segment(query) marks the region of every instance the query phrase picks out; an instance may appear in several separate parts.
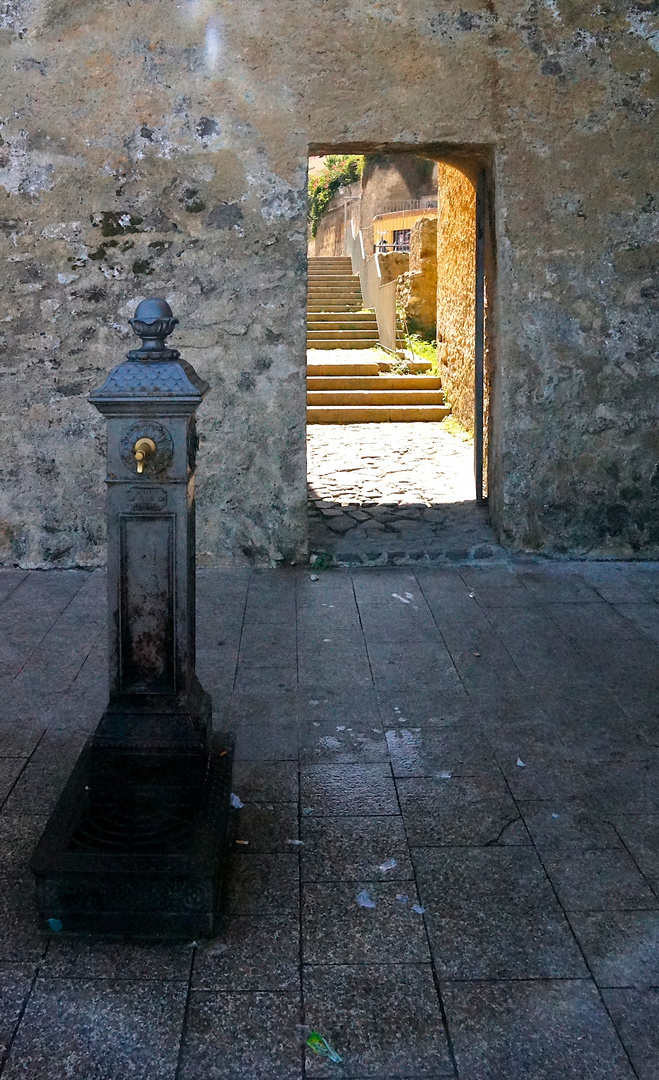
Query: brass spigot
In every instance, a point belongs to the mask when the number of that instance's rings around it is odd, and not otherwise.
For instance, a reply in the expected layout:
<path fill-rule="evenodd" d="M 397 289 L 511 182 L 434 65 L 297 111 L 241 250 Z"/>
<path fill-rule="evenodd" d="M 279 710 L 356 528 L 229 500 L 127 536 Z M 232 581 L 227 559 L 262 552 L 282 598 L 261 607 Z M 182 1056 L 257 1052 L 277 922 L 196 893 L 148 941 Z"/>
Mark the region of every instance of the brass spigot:
<path fill-rule="evenodd" d="M 145 459 L 156 451 L 156 444 L 150 437 L 141 437 L 135 443 L 133 452 L 137 463 L 137 474 L 143 473 Z"/>

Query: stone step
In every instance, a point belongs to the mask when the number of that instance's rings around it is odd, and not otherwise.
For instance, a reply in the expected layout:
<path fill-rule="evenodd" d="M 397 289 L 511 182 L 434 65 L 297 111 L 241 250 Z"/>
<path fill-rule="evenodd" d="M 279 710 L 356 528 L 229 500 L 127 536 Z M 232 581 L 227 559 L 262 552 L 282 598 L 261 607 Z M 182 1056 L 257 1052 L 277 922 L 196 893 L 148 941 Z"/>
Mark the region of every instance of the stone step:
<path fill-rule="evenodd" d="M 336 256 L 332 257 L 309 257 L 307 261 L 309 267 L 342 266 L 352 267 L 352 262 L 349 256 Z"/>
<path fill-rule="evenodd" d="M 314 312 L 310 313 L 309 322 L 313 321 L 324 324 L 332 325 L 340 322 L 347 315 L 351 323 L 360 324 L 372 324 L 376 325 L 376 318 L 374 313 L 366 311 L 360 311 L 355 313 L 335 312 Z"/>
<path fill-rule="evenodd" d="M 312 280 L 308 281 L 308 290 L 319 291 L 333 291 L 337 289 L 348 291 L 361 291 L 359 283 L 356 284 L 354 280 L 348 279 L 344 280 L 336 279 L 330 279 L 325 281 L 319 280 Z"/>
<path fill-rule="evenodd" d="M 354 280 L 350 279 L 343 280 L 339 279 L 329 279 L 325 281 L 319 280 L 312 280 L 308 281 L 308 290 L 319 291 L 333 291 L 337 289 L 352 291 L 361 291 L 358 283 L 356 284 Z"/>
<path fill-rule="evenodd" d="M 352 321 L 347 313 L 343 313 L 339 320 L 330 322 L 323 321 L 307 320 L 307 331 L 324 336 L 329 333 L 332 335 L 336 333 L 342 333 L 367 332 L 377 337 L 377 324 L 374 322 Z"/>
<path fill-rule="evenodd" d="M 322 338 L 307 339 L 307 347 L 310 348 L 326 350 L 341 349 L 369 349 L 375 347 L 379 344 L 379 340 L 375 337 L 371 337 L 364 339 L 357 339 L 353 337 L 339 338 L 332 339 L 324 337 Z"/>
<path fill-rule="evenodd" d="M 435 422 L 443 420 L 451 411 L 450 406 L 438 406 L 434 405 L 424 406 L 402 405 L 398 406 L 386 405 L 379 406 L 308 406 L 307 411 L 307 420 L 308 424 L 319 423 L 336 423 L 340 424 L 396 422 Z"/>
<path fill-rule="evenodd" d="M 362 295 L 358 288 L 327 288 L 329 289 L 321 288 L 309 293 L 308 299 L 311 303 L 326 300 L 332 300 L 333 304 L 339 301 L 346 301 L 350 304 L 359 299 L 361 307 Z"/>
<path fill-rule="evenodd" d="M 359 275 L 353 273 L 351 269 L 331 268 L 333 269 L 317 269 L 309 268 L 307 273 L 309 279 L 315 279 L 324 280 L 333 278 L 359 280 Z"/>
<path fill-rule="evenodd" d="M 377 362 L 341 363 L 322 362 L 317 364 L 312 362 L 307 365 L 307 375 L 313 377 L 334 377 L 347 375 L 357 377 L 373 377 L 379 375 L 379 367 Z"/>
<path fill-rule="evenodd" d="M 309 303 L 307 309 L 307 314 L 328 313 L 338 314 L 345 312 L 349 313 L 361 311 L 362 307 L 361 298 L 349 303 L 337 303 L 329 300 Z"/>
<path fill-rule="evenodd" d="M 313 340 L 317 338 L 325 338 L 331 340 L 340 340 L 346 337 L 350 337 L 354 339 L 370 339 L 377 338 L 377 328 L 369 327 L 364 328 L 360 326 L 353 329 L 341 329 L 330 324 L 323 324 L 321 329 L 309 329 L 307 334 L 308 340 Z"/>
<path fill-rule="evenodd" d="M 438 391 L 442 389 L 441 378 L 433 376 L 421 376 L 379 375 L 374 377 L 364 376 L 355 376 L 343 372 L 340 376 L 318 377 L 314 375 L 307 375 L 307 387 L 308 391 L 372 390 L 376 391 L 385 390 L 409 390 Z M 341 365 L 347 368 L 349 365 Z"/>
<path fill-rule="evenodd" d="M 307 295 L 310 300 L 327 298 L 334 300 L 344 298 L 350 300 L 359 296 L 361 299 L 362 293 L 361 288 L 356 288 L 346 285 L 337 285 L 336 287 L 328 288 L 316 288 L 310 287 Z"/>
<path fill-rule="evenodd" d="M 438 406 L 444 405 L 445 399 L 443 390 L 391 390 L 383 389 L 378 391 L 370 390 L 308 391 L 307 396 L 307 406 Z"/>

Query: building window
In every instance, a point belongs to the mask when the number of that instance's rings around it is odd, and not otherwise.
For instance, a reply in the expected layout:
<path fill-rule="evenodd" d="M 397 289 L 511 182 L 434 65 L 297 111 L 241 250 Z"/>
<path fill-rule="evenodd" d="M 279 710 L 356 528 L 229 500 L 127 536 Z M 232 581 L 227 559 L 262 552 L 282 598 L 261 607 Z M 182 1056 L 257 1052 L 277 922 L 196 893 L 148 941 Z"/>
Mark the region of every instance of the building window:
<path fill-rule="evenodd" d="M 399 252 L 409 252 L 410 248 L 411 229 L 402 229 L 393 231 L 393 250 Z"/>

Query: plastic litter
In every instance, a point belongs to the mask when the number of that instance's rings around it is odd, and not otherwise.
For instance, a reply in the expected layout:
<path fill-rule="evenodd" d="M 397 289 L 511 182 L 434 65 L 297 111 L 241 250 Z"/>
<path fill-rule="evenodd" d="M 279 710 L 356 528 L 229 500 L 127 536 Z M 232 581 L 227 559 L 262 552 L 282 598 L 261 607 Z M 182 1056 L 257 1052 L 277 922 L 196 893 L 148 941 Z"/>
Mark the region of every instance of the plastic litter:
<path fill-rule="evenodd" d="M 440 779 L 450 779 L 452 775 L 451 772 L 447 771 L 441 771 L 439 775 Z"/>
<path fill-rule="evenodd" d="M 556 819 L 560 816 L 556 813 L 552 813 L 552 818 L 554 819 Z"/>
<path fill-rule="evenodd" d="M 406 894 L 396 894 L 396 900 L 400 902 L 401 904 L 406 905 L 409 900 L 409 896 Z"/>
<path fill-rule="evenodd" d="M 47 921 L 50 929 L 54 932 L 58 932 L 63 929 L 63 925 L 62 921 L 56 918 L 51 918 Z"/>
<path fill-rule="evenodd" d="M 473 656 L 476 657 L 480 657 L 482 653 L 474 651 L 476 652 L 473 652 Z"/>
<path fill-rule="evenodd" d="M 244 807 L 244 804 L 237 794 L 233 793 L 232 792 L 230 800 L 231 806 L 236 809 L 240 809 Z"/>
<path fill-rule="evenodd" d="M 331 1046 L 323 1036 L 317 1032 L 311 1031 L 304 1044 L 321 1057 L 325 1057 L 334 1063 L 340 1063 L 344 1060 Z"/>
<path fill-rule="evenodd" d="M 518 757 L 516 764 L 520 767 L 525 767 L 525 763 Z"/>
<path fill-rule="evenodd" d="M 236 843 L 237 844 L 243 846 L 248 846 L 250 842 L 248 840 L 238 839 L 237 838 Z"/>
<path fill-rule="evenodd" d="M 342 731 L 346 730 L 346 729 L 345 725 L 337 725 L 336 730 L 338 731 Z"/>
<path fill-rule="evenodd" d="M 410 599 L 408 599 L 394 592 L 393 594 L 392 592 L 392 597 L 396 598 L 400 601 L 405 604 L 409 604 L 411 602 Z"/>
<path fill-rule="evenodd" d="M 375 909 L 376 905 L 375 901 L 371 897 L 367 890 L 362 890 L 356 897 L 358 903 L 361 908 L 370 909 Z"/>
<path fill-rule="evenodd" d="M 424 914 L 425 910 L 425 908 L 418 904 L 416 904 L 412 906 L 412 911 L 420 915 Z"/>
<path fill-rule="evenodd" d="M 304 845 L 304 841 L 302 841 L 298 839 L 289 839 L 285 842 L 292 846 L 300 847 Z"/>
<path fill-rule="evenodd" d="M 413 600 L 415 595 L 409 592 L 406 592 L 405 595 L 409 600 Z"/>
<path fill-rule="evenodd" d="M 393 858 L 389 858 L 382 863 L 379 867 L 380 871 L 385 872 L 394 868 L 397 866 L 397 861 Z"/>
<path fill-rule="evenodd" d="M 303 816 L 307 816 L 311 815 L 313 811 L 311 807 L 303 807 L 301 812 Z"/>
<path fill-rule="evenodd" d="M 310 576 L 310 580 L 313 581 L 317 581 L 319 580 L 319 576 L 316 574 L 311 574 Z"/>

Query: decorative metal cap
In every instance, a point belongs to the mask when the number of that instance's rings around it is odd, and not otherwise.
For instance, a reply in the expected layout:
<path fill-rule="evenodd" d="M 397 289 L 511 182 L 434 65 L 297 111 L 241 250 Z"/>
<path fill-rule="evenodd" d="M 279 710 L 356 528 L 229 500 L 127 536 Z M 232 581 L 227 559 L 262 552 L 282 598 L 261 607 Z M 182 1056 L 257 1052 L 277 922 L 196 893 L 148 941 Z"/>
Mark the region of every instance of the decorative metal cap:
<path fill-rule="evenodd" d="M 178 323 L 165 300 L 154 298 L 140 302 L 133 319 L 129 320 L 133 329 L 142 339 L 142 347 L 129 352 L 126 360 L 111 371 L 102 386 L 89 396 L 89 401 L 106 416 L 129 415 L 149 416 L 190 414 L 196 410 L 209 388 L 208 383 L 199 376 L 191 365 L 180 357 L 179 351 L 165 347 L 165 341 Z"/>
<path fill-rule="evenodd" d="M 137 307 L 134 318 L 129 320 L 133 330 L 143 340 L 140 349 L 132 350 L 127 354 L 129 359 L 145 362 L 179 359 L 179 352 L 165 345 L 166 338 L 171 334 L 178 323 L 166 301 L 160 298 L 143 300 Z"/>

